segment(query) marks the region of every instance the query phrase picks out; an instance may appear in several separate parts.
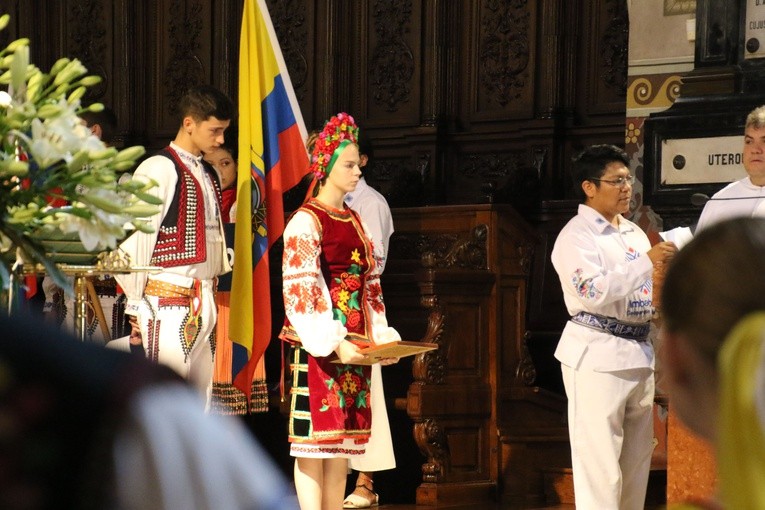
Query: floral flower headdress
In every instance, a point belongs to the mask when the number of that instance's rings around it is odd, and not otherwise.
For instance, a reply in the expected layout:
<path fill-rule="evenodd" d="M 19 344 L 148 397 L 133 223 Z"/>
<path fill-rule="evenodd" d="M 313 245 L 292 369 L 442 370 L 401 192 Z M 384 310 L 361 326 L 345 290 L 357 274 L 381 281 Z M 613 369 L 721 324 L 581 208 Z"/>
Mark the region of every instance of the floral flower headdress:
<path fill-rule="evenodd" d="M 314 174 L 316 180 L 320 180 L 328 175 L 336 158 L 335 152 L 342 146 L 344 148 L 347 143 L 357 143 L 359 129 L 353 117 L 347 113 L 341 112 L 329 119 L 326 123 L 323 129 L 316 139 L 313 146 L 310 171 Z"/>

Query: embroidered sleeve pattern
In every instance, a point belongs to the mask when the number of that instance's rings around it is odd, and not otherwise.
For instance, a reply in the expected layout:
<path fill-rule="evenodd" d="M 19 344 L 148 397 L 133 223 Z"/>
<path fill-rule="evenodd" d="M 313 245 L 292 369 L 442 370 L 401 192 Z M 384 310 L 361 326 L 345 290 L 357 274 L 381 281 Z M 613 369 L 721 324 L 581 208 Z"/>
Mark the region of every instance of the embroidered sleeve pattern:
<path fill-rule="evenodd" d="M 299 234 L 285 239 L 284 266 L 283 270 L 285 293 L 284 291 L 285 309 L 288 315 L 297 314 L 303 314 L 323 313 L 329 310 L 328 304 L 319 285 L 320 269 L 318 265 L 318 256 L 320 251 L 319 240 L 308 234 Z"/>
<path fill-rule="evenodd" d="M 591 278 L 583 278 L 583 269 L 579 268 L 574 272 L 571 281 L 578 295 L 583 298 L 597 300 L 602 294 L 595 284 L 594 280 Z"/>
<path fill-rule="evenodd" d="M 312 213 L 301 210 L 294 214 L 284 231 L 284 251 L 282 264 L 285 313 L 296 335 L 296 338 L 311 355 L 320 357 L 328 356 L 347 335 L 347 330 L 341 322 L 333 318 L 329 289 L 321 270 L 320 259 L 322 250 L 320 227 Z"/>
<path fill-rule="evenodd" d="M 367 293 L 367 300 L 371 308 L 376 312 L 381 314 L 385 314 L 385 309 L 379 275 L 374 276 L 369 278 Z"/>

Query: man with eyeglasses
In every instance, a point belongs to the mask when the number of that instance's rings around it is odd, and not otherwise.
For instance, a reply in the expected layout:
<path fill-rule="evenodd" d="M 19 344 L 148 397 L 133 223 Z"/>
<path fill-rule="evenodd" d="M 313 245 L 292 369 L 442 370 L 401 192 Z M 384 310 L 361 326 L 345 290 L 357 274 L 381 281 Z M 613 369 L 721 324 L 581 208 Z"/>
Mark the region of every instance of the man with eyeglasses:
<path fill-rule="evenodd" d="M 654 309 L 652 303 L 652 274 L 654 266 L 665 263 L 677 252 L 674 243 L 662 242 L 652 247 L 646 234 L 635 224 L 623 217 L 629 211 L 634 176 L 630 173 L 628 156 L 619 148 L 609 145 L 596 145 L 587 148 L 573 160 L 573 178 L 576 190 L 582 201 L 576 214 L 561 231 L 552 250 L 552 263 L 559 276 L 566 306 L 571 317 L 565 327 L 555 353 L 560 362 L 568 404 L 568 417 L 576 508 L 607 510 L 643 510 L 653 445 L 654 353 L 648 334 Z"/>
<path fill-rule="evenodd" d="M 705 205 L 694 232 L 698 232 L 711 225 L 727 219 L 744 216 L 749 217 L 765 216 L 765 106 L 760 106 L 749 113 L 745 122 L 745 128 L 743 152 L 743 163 L 747 176 L 726 186 L 712 197 Z"/>

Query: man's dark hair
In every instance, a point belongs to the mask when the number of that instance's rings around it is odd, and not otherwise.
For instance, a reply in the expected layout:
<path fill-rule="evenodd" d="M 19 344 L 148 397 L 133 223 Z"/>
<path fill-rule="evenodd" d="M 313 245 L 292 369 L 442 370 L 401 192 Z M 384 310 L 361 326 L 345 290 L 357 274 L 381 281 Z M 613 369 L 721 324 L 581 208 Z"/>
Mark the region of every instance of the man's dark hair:
<path fill-rule="evenodd" d="M 191 89 L 181 98 L 178 108 L 182 119 L 189 116 L 197 122 L 200 122 L 208 119 L 214 117 L 220 120 L 231 120 L 234 118 L 236 111 L 232 101 L 223 93 L 214 87 L 207 85 L 201 85 Z"/>
<path fill-rule="evenodd" d="M 360 128 L 357 143 L 359 150 L 359 155 L 366 155 L 370 161 L 373 157 L 373 145 L 370 139 L 367 134 L 366 130 Z"/>
<path fill-rule="evenodd" d="M 97 124 L 101 129 L 101 140 L 108 145 L 112 143 L 118 127 L 118 123 L 116 115 L 114 111 L 108 107 L 105 106 L 103 110 L 96 112 L 86 111 L 78 115 L 79 117 L 84 120 L 87 126 L 91 127 Z"/>
<path fill-rule="evenodd" d="M 231 155 L 236 163 L 238 159 L 238 151 L 239 147 L 238 144 L 239 140 L 238 135 L 238 126 L 231 124 L 225 133 L 224 141 L 221 147 L 228 151 Z"/>
<path fill-rule="evenodd" d="M 629 169 L 629 158 L 623 150 L 613 145 L 603 144 L 588 147 L 572 159 L 572 173 L 574 189 L 577 194 L 582 200 L 586 199 L 582 186 L 583 181 L 592 181 L 598 188 L 600 184 L 599 180 L 604 174 L 607 166 L 611 163 L 618 162 L 622 163 Z"/>

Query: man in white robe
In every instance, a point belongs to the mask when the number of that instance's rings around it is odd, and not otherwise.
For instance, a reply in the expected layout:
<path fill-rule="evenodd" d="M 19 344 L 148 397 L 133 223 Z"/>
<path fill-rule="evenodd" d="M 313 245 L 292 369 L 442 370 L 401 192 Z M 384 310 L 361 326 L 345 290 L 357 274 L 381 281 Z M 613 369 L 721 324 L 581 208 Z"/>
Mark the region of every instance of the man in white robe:
<path fill-rule="evenodd" d="M 743 165 L 747 173 L 746 177 L 730 184 L 714 195 L 705 205 L 698 222 L 695 231 L 698 232 L 711 225 L 727 219 L 744 216 L 748 217 L 765 216 L 765 106 L 760 106 L 749 113 L 746 119 L 743 152 Z"/>

